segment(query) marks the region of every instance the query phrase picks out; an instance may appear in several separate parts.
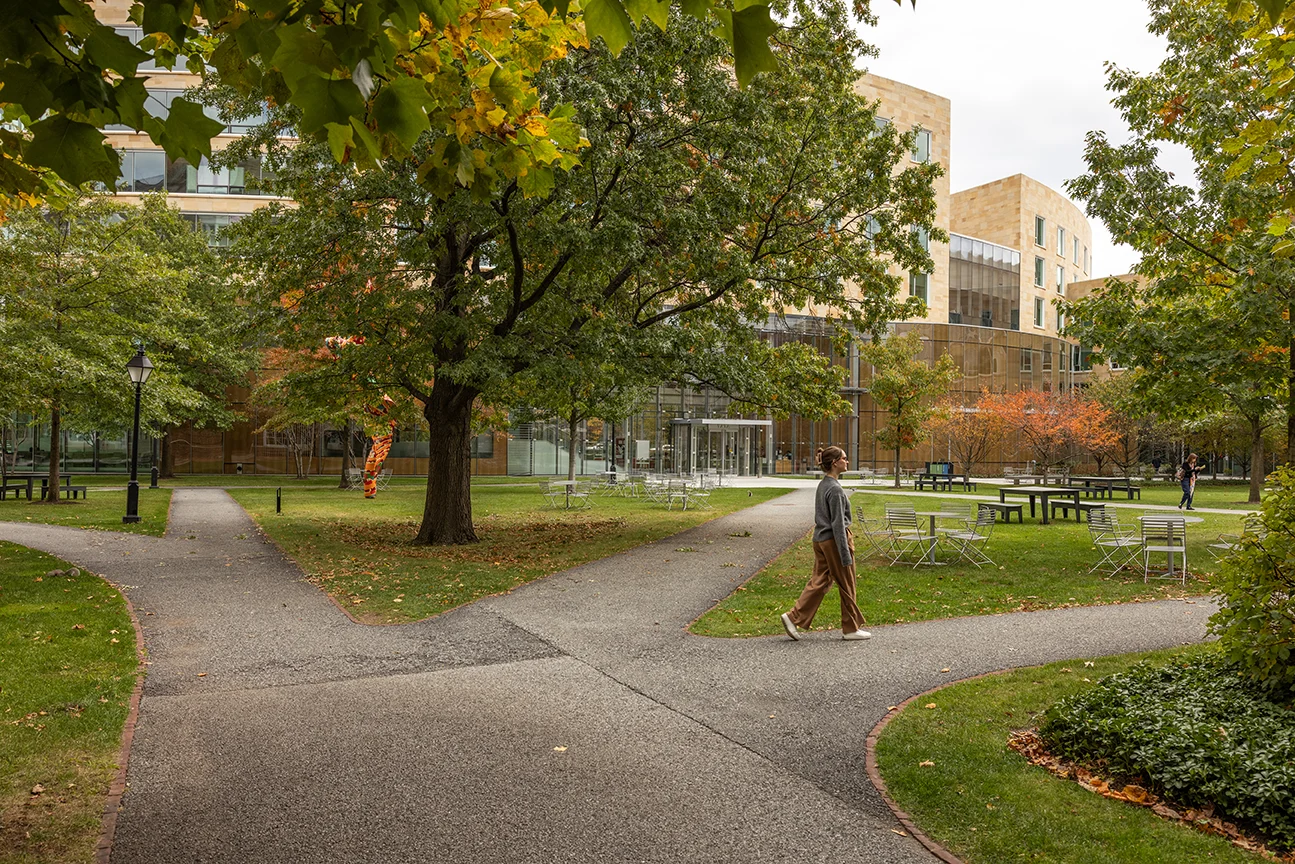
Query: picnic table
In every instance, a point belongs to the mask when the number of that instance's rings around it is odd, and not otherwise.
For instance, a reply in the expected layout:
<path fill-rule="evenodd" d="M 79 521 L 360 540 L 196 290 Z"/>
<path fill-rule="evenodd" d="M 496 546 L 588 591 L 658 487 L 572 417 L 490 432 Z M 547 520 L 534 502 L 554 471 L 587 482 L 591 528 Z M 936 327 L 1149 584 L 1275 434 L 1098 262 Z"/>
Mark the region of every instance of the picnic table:
<path fill-rule="evenodd" d="M 1055 483 L 1058 485 L 1066 485 L 1067 478 L 1063 475 L 1057 474 L 1051 474 L 1047 475 L 1039 474 L 1026 474 L 1014 473 L 1004 475 L 1004 480 L 1011 480 L 1014 486 L 1020 485 L 1022 481 L 1033 484 Z"/>
<path fill-rule="evenodd" d="M 35 480 L 40 480 L 41 486 L 40 498 L 44 500 L 48 487 L 48 472 L 6 472 L 4 484 L 0 491 L 0 500 L 6 498 L 9 491 L 15 491 L 15 501 L 19 498 L 21 491 L 20 486 L 25 486 L 26 498 L 30 502 L 33 498 Z M 64 497 L 75 497 L 79 494 L 87 495 L 87 486 L 72 486 L 72 476 L 68 474 L 61 474 L 63 484 L 60 488 Z"/>
<path fill-rule="evenodd" d="M 1076 514 L 1076 521 L 1080 521 L 1079 504 L 1080 488 L 1064 486 L 1025 486 L 1016 485 L 999 487 L 1000 503 L 1005 503 L 1006 495 L 1028 495 L 1030 504 L 1032 519 L 1035 515 L 1036 499 L 1041 499 L 1042 507 L 1042 524 L 1049 524 L 1050 497 L 1063 498 L 1068 498 L 1074 501 Z"/>

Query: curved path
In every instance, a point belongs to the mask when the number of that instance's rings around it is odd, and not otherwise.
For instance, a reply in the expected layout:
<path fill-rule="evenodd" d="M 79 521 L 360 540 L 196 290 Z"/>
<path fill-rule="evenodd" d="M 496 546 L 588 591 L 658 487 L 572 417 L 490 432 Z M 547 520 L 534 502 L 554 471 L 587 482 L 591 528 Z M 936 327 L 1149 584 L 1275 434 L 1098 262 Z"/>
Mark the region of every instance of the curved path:
<path fill-rule="evenodd" d="M 923 862 L 935 860 L 898 827 L 866 776 L 864 746 L 868 732 L 893 704 L 943 682 L 1001 668 L 1175 645 L 1202 639 L 1209 605 L 1163 602 L 958 619 L 879 628 L 869 643 L 842 643 L 838 633 L 812 633 L 799 642 L 778 638 L 718 640 L 687 635 L 685 625 L 801 535 L 812 519 L 812 490 L 801 490 L 653 544 L 569 571 L 417 624 L 373 628 L 353 623 L 270 544 L 228 494 L 216 489 L 176 489 L 167 536 L 160 539 L 30 524 L 0 523 L 0 538 L 44 550 L 107 575 L 127 591 L 141 619 L 150 663 L 112 855 L 113 864 L 196 862 L 697 862 L 702 861 Z M 819 614 L 837 615 L 833 601 Z"/>

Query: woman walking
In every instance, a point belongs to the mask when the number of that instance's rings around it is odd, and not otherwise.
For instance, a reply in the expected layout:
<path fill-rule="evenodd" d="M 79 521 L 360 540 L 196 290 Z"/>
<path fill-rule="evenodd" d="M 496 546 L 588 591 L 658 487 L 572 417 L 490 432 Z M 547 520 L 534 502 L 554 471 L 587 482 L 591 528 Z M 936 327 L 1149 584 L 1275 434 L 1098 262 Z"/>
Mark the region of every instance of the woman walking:
<path fill-rule="evenodd" d="M 1191 453 L 1179 468 L 1178 475 L 1182 491 L 1182 498 L 1177 506 L 1179 509 L 1193 510 L 1194 489 L 1196 484 L 1197 475 L 1202 471 L 1204 466 L 1197 466 L 1198 457 L 1196 453 Z"/>
<path fill-rule="evenodd" d="M 813 536 L 814 564 L 810 579 L 792 610 L 780 616 L 789 638 L 799 640 L 798 629 L 809 627 L 825 594 L 833 583 L 837 585 L 840 596 L 843 639 L 849 641 L 867 640 L 871 634 L 862 628 L 863 618 L 856 601 L 853 537 L 850 530 L 852 513 L 848 498 L 839 482 L 840 474 L 849 468 L 843 449 L 833 446 L 817 451 L 818 462 L 825 475 L 817 487 L 815 503 L 815 528 Z"/>

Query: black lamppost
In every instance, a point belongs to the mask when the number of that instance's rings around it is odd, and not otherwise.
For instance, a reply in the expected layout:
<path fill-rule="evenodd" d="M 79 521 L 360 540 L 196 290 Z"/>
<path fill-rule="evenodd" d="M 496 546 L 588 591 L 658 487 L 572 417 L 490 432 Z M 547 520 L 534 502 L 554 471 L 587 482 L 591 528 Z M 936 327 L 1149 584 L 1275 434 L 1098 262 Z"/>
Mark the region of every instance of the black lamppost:
<path fill-rule="evenodd" d="M 141 388 L 151 374 L 153 366 L 146 356 L 144 351 L 141 347 L 136 355 L 128 362 L 126 368 L 136 388 L 134 418 L 131 449 L 131 472 L 127 492 L 127 512 L 123 519 L 123 523 L 137 523 L 141 520 L 138 511 L 139 490 L 137 476 Z"/>

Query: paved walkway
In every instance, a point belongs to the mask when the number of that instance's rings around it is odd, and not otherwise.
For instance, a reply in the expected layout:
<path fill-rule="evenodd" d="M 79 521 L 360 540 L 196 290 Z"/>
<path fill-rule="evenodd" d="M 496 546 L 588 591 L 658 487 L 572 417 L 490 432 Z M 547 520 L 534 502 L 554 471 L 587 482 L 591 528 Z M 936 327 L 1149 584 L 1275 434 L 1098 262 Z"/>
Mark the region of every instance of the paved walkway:
<path fill-rule="evenodd" d="M 1209 605 L 1165 602 L 960 619 L 878 628 L 869 643 L 842 643 L 838 634 L 811 634 L 796 644 L 784 638 L 720 640 L 688 636 L 685 626 L 799 536 L 812 520 L 812 492 L 802 490 L 613 558 L 581 567 L 418 624 L 372 628 L 352 623 L 263 537 L 228 495 L 216 489 L 176 489 L 168 534 L 162 539 L 1 522 L 0 536 L 90 567 L 124 586 L 141 617 L 150 663 L 112 859 L 115 864 L 195 862 L 712 862 L 787 861 L 927 862 L 934 859 L 897 827 L 864 772 L 864 738 L 889 705 L 940 683 L 994 669 L 1175 645 L 1202 639 Z"/>

